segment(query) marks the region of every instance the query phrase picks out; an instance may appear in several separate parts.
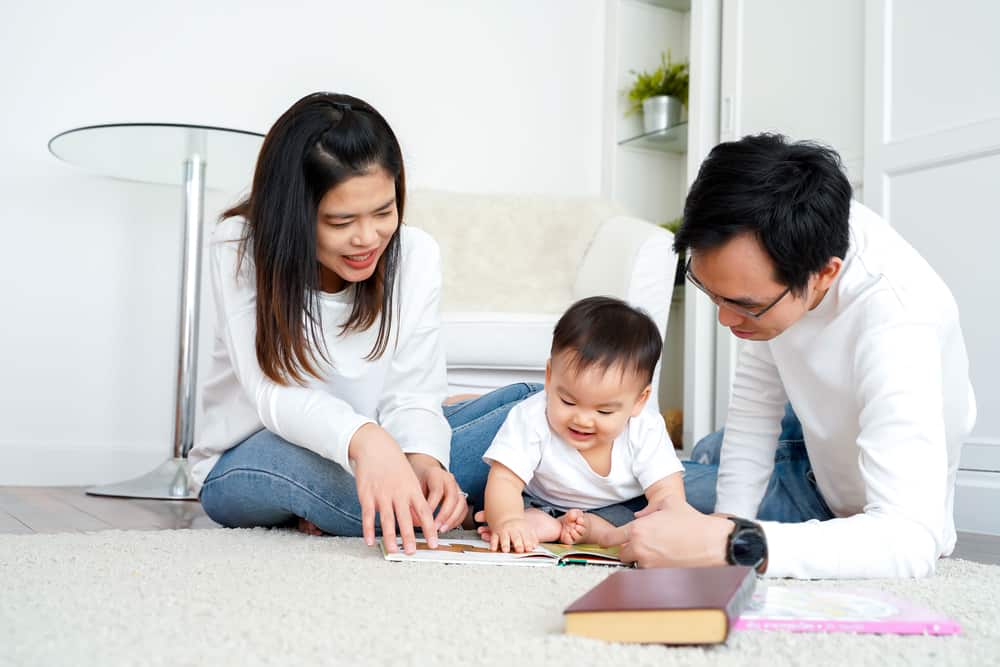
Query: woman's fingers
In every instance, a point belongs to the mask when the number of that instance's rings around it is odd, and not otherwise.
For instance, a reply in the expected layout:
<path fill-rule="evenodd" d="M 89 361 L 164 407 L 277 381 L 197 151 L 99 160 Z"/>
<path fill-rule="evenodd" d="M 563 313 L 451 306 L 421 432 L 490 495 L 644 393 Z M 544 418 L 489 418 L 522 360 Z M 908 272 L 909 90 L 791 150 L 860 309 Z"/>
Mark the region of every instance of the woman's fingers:
<path fill-rule="evenodd" d="M 382 537 L 385 548 L 388 553 L 396 553 L 398 550 L 396 539 L 395 525 L 396 521 L 391 501 L 385 499 L 377 508 L 380 517 L 382 529 Z"/>
<path fill-rule="evenodd" d="M 419 520 L 419 524 L 422 530 L 425 540 L 430 548 L 437 548 L 438 544 L 437 536 L 438 532 L 435 523 L 434 517 L 430 507 L 422 495 L 415 497 L 411 502 L 411 506 L 416 509 Z"/>
<path fill-rule="evenodd" d="M 442 473 L 447 474 L 443 469 L 440 473 L 428 474 L 425 479 L 426 493 L 426 500 L 432 512 L 436 510 L 447 494 L 446 481 L 443 477 Z"/>
<path fill-rule="evenodd" d="M 368 546 L 374 546 L 375 542 L 375 517 L 376 511 L 374 499 L 371 493 L 361 489 L 359 483 L 358 494 L 361 508 L 362 530 L 363 539 Z"/>
<path fill-rule="evenodd" d="M 446 517 L 442 523 L 443 526 L 442 531 L 447 530 L 461 526 L 468 512 L 468 505 L 465 497 L 459 489 L 456 494 L 456 501 L 453 509 L 450 514 Z"/>
<path fill-rule="evenodd" d="M 413 554 L 416 550 L 416 541 L 413 523 L 410 515 L 408 503 L 403 499 L 399 499 L 395 508 L 396 516 L 399 532 L 403 545 L 403 549 L 406 554 Z"/>
<path fill-rule="evenodd" d="M 465 515 L 465 498 L 452 475 L 446 472 L 442 482 L 442 493 L 443 497 L 436 515 L 438 531 L 443 532 L 460 524 Z M 432 503 L 430 507 L 436 507 Z"/>

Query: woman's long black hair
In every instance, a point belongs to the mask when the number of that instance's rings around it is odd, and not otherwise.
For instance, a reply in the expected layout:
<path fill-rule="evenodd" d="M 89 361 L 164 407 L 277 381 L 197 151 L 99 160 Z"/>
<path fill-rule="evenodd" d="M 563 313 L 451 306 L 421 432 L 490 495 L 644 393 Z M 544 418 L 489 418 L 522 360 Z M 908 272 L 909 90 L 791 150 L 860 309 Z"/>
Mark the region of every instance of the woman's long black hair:
<path fill-rule="evenodd" d="M 307 374 L 319 378 L 319 359 L 329 360 L 323 339 L 319 299 L 319 269 L 317 261 L 317 208 L 326 192 L 348 179 L 381 167 L 394 179 L 397 213 L 402 224 L 405 196 L 405 175 L 400 145 L 385 119 L 370 104 L 352 96 L 330 93 L 314 93 L 301 98 L 276 121 L 264 140 L 257 163 L 250 196 L 223 214 L 222 219 L 240 215 L 247 221 L 247 231 L 240 244 L 238 270 L 248 252 L 253 257 L 256 279 L 256 354 L 265 376 L 281 384 L 304 383 Z M 353 284 L 353 310 L 340 332 L 367 330 L 379 318 L 378 337 L 367 358 L 378 359 L 387 347 L 393 321 L 394 289 L 400 254 L 400 231 L 398 225 L 371 278 Z"/>

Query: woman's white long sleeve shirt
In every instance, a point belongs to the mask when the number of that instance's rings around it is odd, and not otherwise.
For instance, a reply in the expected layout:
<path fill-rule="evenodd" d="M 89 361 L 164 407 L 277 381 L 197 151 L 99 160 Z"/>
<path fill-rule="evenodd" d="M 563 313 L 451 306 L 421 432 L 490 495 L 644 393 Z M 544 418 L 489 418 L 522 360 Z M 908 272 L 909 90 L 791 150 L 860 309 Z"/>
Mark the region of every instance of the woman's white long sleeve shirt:
<path fill-rule="evenodd" d="M 330 363 L 321 362 L 322 378 L 310 378 L 304 386 L 278 384 L 264 376 L 256 357 L 256 292 L 252 256 L 248 254 L 237 275 L 237 254 L 245 223 L 233 217 L 218 224 L 212 234 L 209 263 L 216 315 L 211 365 L 201 389 L 202 408 L 195 443 L 189 455 L 193 480 L 198 489 L 222 454 L 257 431 L 265 428 L 294 444 L 313 451 L 351 471 L 347 450 L 354 433 L 364 424 L 376 422 L 396 440 L 404 452 L 429 454 L 448 467 L 451 431 L 440 407 L 447 391 L 445 357 L 440 338 L 439 306 L 441 281 L 440 251 L 435 241 L 423 231 L 405 226 L 400 230 L 401 252 L 395 297 L 396 313 L 388 345 L 380 359 L 366 360 L 377 338 L 379 319 L 366 331 L 341 334 L 340 327 L 352 311 L 352 286 L 336 294 L 322 293 L 319 298 L 323 337 Z"/>

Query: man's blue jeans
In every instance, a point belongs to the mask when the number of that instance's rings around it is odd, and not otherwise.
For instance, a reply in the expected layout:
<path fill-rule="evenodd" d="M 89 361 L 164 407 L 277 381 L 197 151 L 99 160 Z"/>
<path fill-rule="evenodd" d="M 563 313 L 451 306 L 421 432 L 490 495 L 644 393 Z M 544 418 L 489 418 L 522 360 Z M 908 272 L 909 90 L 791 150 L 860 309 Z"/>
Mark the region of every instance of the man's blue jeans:
<path fill-rule="evenodd" d="M 758 510 L 757 519 L 790 523 L 807 521 L 812 519 L 825 520 L 833 518 L 832 514 L 817 488 L 805 447 L 801 424 L 789 405 L 786 405 L 786 412 L 782 420 L 781 429 L 772 475 Z M 685 489 L 688 502 L 697 509 L 705 513 L 713 512 L 716 504 L 716 486 L 721 448 L 724 432 L 720 430 L 702 439 L 694 448 L 690 461 L 685 461 Z"/>
<path fill-rule="evenodd" d="M 199 496 L 205 511 L 214 521 L 230 527 L 275 526 L 290 524 L 298 517 L 304 518 L 327 533 L 344 536 L 361 536 L 361 512 L 354 477 L 337 464 L 309 450 L 297 446 L 266 430 L 261 430 L 224 453 L 206 478 Z M 476 399 L 444 407 L 444 413 L 452 428 L 450 469 L 476 509 L 481 509 L 489 466 L 481 459 L 511 408 L 523 399 L 541 389 L 541 385 L 520 383 L 501 388 Z"/>

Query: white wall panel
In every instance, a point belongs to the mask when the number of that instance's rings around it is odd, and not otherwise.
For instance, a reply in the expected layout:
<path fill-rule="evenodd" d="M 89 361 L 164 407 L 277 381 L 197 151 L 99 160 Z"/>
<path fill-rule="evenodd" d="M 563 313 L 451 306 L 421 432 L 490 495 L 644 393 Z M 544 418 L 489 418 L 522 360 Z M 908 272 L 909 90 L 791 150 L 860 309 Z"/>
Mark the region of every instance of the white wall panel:
<path fill-rule="evenodd" d="M 864 0 L 748 0 L 743 4 L 742 85 L 740 132 L 746 134 L 767 130 L 780 132 L 793 138 L 818 140 L 831 145 L 840 152 L 845 161 L 858 162 L 863 152 Z"/>
<path fill-rule="evenodd" d="M 899 0 L 891 4 L 892 97 L 890 139 L 895 140 L 919 136 L 1000 116 L 1000 86 L 995 85 L 1000 54 L 1000 42 L 997 38 L 997 29 L 1000 24 L 1000 4 L 991 0 L 953 0 L 943 4 L 926 0 Z"/>
<path fill-rule="evenodd" d="M 979 414 L 977 424 L 970 439 L 996 438 L 1000 442 L 1000 412 L 990 406 L 1000 406 L 1000 351 L 998 347 L 1000 324 L 997 307 L 1000 290 L 1000 272 L 997 268 L 997 251 L 1000 247 L 1000 213 L 996 205 L 996 189 L 1000 172 L 1000 155 L 995 154 L 892 176 L 889 180 L 889 196 L 892 203 L 892 224 L 935 269 L 952 291 L 959 306 L 963 331 L 971 362 L 971 378 L 976 391 Z"/>
<path fill-rule="evenodd" d="M 865 202 L 885 216 L 932 264 L 952 290 L 958 303 L 970 360 L 970 374 L 977 396 L 978 422 L 963 447 L 956 489 L 955 518 L 957 529 L 1000 533 L 1000 513 L 983 510 L 1000 505 L 1000 424 L 996 409 L 1000 402 L 1000 351 L 997 347 L 996 293 L 1000 286 L 994 252 L 1000 242 L 994 192 L 1000 180 L 1000 81 L 994 72 L 1000 51 L 993 34 L 1000 19 L 1000 5 L 985 1 L 962 0 L 944 6 L 924 1 L 869 0 L 866 13 Z"/>

